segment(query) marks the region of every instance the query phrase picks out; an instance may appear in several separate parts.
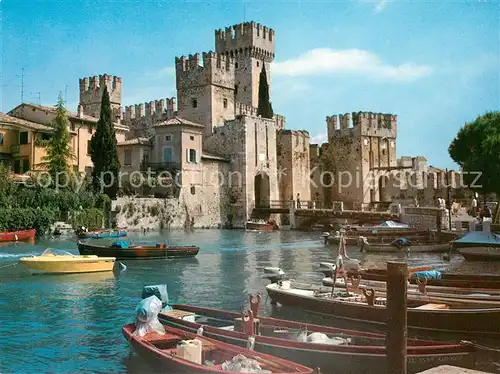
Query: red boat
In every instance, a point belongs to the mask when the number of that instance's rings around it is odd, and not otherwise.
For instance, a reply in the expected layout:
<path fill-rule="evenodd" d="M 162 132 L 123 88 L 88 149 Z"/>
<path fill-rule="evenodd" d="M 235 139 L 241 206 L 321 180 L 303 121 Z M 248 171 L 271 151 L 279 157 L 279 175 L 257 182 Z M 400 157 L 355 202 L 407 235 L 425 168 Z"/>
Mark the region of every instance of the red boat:
<path fill-rule="evenodd" d="M 245 225 L 245 229 L 249 231 L 272 231 L 280 229 L 274 221 L 255 220 L 251 220 L 253 221 L 247 221 Z"/>
<path fill-rule="evenodd" d="M 306 374 L 313 373 L 314 370 L 290 361 L 238 347 L 182 330 L 166 326 L 164 335 L 151 332 L 142 337 L 133 334 L 136 328 L 135 324 L 127 324 L 122 330 L 125 337 L 136 351 L 143 357 L 149 360 L 154 361 L 161 365 L 162 371 L 168 373 L 237 373 L 233 370 L 228 370 L 233 362 L 250 359 L 262 369 L 272 373 L 301 373 Z M 179 356 L 176 348 L 182 341 L 195 339 L 200 341 L 202 347 L 201 358 L 199 363 L 194 360 L 188 360 Z M 211 365 L 203 365 L 209 361 Z"/>
<path fill-rule="evenodd" d="M 185 305 L 172 305 L 173 310 L 159 314 L 159 320 L 164 324 L 192 332 L 202 331 L 203 335 L 227 343 L 244 347 L 251 336 L 255 337 L 254 346 L 255 351 L 272 355 L 296 362 L 309 367 L 319 367 L 323 373 L 346 373 L 355 374 L 363 372 L 378 373 L 387 373 L 387 363 L 385 345 L 385 335 L 316 325 L 263 317 L 254 320 L 253 315 L 257 316 L 260 303 L 260 294 L 257 303 L 250 302 L 252 311 L 247 318 L 238 313 Z M 417 373 L 435 366 L 448 364 L 473 369 L 475 361 L 475 348 L 463 345 L 425 340 L 407 339 L 408 373 Z"/>
<path fill-rule="evenodd" d="M 35 229 L 31 229 L 29 230 L 25 230 L 10 232 L 0 232 L 0 242 L 13 242 L 30 240 L 34 241 L 36 235 L 36 231 Z"/>

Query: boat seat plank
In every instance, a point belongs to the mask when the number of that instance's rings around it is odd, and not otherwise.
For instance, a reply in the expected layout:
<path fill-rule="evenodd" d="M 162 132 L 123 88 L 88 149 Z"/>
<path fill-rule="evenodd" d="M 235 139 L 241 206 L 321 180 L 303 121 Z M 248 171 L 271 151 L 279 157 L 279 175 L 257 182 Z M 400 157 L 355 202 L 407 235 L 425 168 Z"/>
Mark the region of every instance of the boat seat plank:
<path fill-rule="evenodd" d="M 445 304 L 438 304 L 428 303 L 430 304 L 426 304 L 413 308 L 416 309 L 435 310 L 449 309 L 449 306 Z"/>
<path fill-rule="evenodd" d="M 142 338 L 150 343 L 163 342 L 178 340 L 182 340 L 182 338 L 177 335 L 175 335 L 167 333 L 162 335 L 154 332 L 152 332 L 147 334 Z"/>

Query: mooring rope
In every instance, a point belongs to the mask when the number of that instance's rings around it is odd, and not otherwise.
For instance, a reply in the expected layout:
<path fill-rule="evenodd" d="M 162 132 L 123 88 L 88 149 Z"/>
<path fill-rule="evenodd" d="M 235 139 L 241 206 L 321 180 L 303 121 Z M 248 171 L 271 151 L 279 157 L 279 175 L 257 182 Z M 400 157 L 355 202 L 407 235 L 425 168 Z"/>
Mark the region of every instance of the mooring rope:
<path fill-rule="evenodd" d="M 10 266 L 14 266 L 18 264 L 16 261 L 15 263 L 14 263 L 7 265 L 1 266 L 0 269 L 5 268 Z"/>
<path fill-rule="evenodd" d="M 473 342 L 465 340 L 462 340 L 460 343 L 464 345 L 472 346 L 472 347 L 484 350 L 491 351 L 495 352 L 500 353 L 500 349 L 498 348 L 496 348 L 490 347 Z"/>

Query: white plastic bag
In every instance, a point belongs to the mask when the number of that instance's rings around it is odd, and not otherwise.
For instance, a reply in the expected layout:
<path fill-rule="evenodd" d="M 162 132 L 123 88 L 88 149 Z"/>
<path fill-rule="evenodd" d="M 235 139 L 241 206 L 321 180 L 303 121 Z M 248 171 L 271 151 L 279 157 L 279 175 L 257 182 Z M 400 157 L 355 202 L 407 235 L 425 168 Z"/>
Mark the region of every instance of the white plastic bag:
<path fill-rule="evenodd" d="M 138 335 L 142 337 L 148 333 L 153 332 L 163 335 L 165 332 L 164 326 L 160 323 L 158 319 L 158 315 L 162 308 L 162 302 L 158 297 L 154 296 L 150 296 L 150 297 L 143 299 L 138 305 L 136 309 L 136 330 L 134 331 L 134 335 Z"/>

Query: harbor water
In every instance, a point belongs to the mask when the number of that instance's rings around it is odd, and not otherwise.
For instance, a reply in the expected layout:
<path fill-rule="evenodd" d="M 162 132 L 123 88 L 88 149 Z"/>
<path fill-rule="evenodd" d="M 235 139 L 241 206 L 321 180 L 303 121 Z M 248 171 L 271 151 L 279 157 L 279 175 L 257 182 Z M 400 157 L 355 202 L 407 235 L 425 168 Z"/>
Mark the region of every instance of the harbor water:
<path fill-rule="evenodd" d="M 323 276 L 318 270 L 318 262 L 331 261 L 335 246 L 325 246 L 318 231 L 308 233 L 291 231 L 269 232 L 249 232 L 234 230 L 200 230 L 188 233 L 180 231 L 130 235 L 133 241 L 159 241 L 182 245 L 194 244 L 200 247 L 200 254 L 194 259 L 123 261 L 127 268 L 124 272 L 71 275 L 31 275 L 17 262 L 20 257 L 40 254 L 46 248 L 59 248 L 77 254 L 76 239 L 39 240 L 35 245 L 23 244 L 3 245 L 0 249 L 0 373 L 28 373 L 51 372 L 63 373 L 104 372 L 150 372 L 146 362 L 130 354 L 129 347 L 121 332 L 122 325 L 134 321 L 136 304 L 140 301 L 143 285 L 167 284 L 170 301 L 235 311 L 240 311 L 247 305 L 249 293 L 263 293 L 262 315 L 276 314 L 266 297 L 265 286 L 269 283 L 263 276 L 263 267 L 279 266 L 293 279 L 304 283 L 319 284 Z M 362 261 L 362 266 L 384 268 L 387 260 L 399 258 L 408 259 L 411 266 L 434 266 L 438 269 L 453 269 L 465 273 L 500 273 L 500 264 L 467 263 L 458 255 L 444 262 L 439 254 L 361 254 L 357 248 L 350 248 L 349 255 Z"/>

